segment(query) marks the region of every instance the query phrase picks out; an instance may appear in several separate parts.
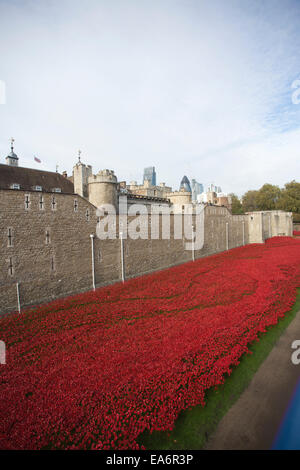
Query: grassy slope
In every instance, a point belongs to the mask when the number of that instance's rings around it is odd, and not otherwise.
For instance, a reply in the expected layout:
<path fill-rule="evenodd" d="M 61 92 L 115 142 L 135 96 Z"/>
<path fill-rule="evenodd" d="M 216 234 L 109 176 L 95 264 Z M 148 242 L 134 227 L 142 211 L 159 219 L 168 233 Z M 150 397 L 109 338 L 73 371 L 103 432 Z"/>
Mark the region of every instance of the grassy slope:
<path fill-rule="evenodd" d="M 197 406 L 180 414 L 176 422 L 174 429 L 171 433 L 156 432 L 151 435 L 143 433 L 138 442 L 145 445 L 147 449 L 200 449 L 204 446 L 209 435 L 215 430 L 218 423 L 224 415 L 234 403 L 249 384 L 254 374 L 273 348 L 280 336 L 296 315 L 300 308 L 300 288 L 299 288 L 296 302 L 290 312 L 274 326 L 269 328 L 266 334 L 262 335 L 259 341 L 251 345 L 249 349 L 254 353 L 243 356 L 239 365 L 233 369 L 232 375 L 226 378 L 225 383 L 217 388 L 209 390 L 206 396 L 206 407 Z"/>

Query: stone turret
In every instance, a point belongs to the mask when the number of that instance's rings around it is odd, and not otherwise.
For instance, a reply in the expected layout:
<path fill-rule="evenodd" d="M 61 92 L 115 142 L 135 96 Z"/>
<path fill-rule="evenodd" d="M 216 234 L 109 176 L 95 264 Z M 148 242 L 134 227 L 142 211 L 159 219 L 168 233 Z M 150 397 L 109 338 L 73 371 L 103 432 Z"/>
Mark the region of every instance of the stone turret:
<path fill-rule="evenodd" d="M 73 168 L 73 170 L 74 193 L 75 193 L 83 197 L 88 198 L 88 179 L 92 174 L 92 169 L 91 165 L 86 165 L 82 163 L 80 158 L 81 152 L 80 150 L 78 153 L 78 161 Z"/>
<path fill-rule="evenodd" d="M 105 169 L 98 172 L 98 174 L 89 176 L 88 181 L 88 187 L 89 201 L 97 207 L 104 204 L 112 204 L 117 210 L 118 202 L 118 197 L 117 178 L 112 170 Z"/>

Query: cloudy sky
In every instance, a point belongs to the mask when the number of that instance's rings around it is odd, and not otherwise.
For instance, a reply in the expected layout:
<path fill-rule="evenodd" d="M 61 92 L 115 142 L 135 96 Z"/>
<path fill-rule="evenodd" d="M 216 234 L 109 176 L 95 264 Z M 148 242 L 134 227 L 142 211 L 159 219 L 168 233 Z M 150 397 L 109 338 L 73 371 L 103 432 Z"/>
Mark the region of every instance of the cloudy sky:
<path fill-rule="evenodd" d="M 300 69 L 300 0 L 94 0 L 0 0 L 0 80 L 6 84 L 6 103 L 0 105 L 0 154 L 2 164 L 9 150 L 11 136 L 15 137 L 15 150 L 20 159 L 20 165 L 55 171 L 56 163 L 70 174 L 77 159 L 77 150 L 82 149 L 82 160 L 93 166 L 94 173 L 103 168 L 114 168 L 119 180 L 142 181 L 143 167 L 155 165 L 158 182 L 165 182 L 177 189 L 183 174 L 207 185 L 213 182 L 227 192 L 235 192 L 240 195 L 249 189 L 256 189 L 266 182 L 282 186 L 293 178 L 299 181 L 300 167 Z M 34 155 L 42 160 L 41 164 L 33 162 Z"/>

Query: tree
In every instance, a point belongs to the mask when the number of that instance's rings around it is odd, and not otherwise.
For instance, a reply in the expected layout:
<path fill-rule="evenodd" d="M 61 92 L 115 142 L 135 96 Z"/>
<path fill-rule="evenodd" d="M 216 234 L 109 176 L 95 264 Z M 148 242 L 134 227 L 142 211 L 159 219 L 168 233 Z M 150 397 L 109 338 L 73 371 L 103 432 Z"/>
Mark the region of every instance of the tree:
<path fill-rule="evenodd" d="M 242 204 L 240 200 L 236 194 L 232 193 L 228 195 L 231 197 L 232 214 L 242 214 L 244 213 Z"/>
<path fill-rule="evenodd" d="M 277 207 L 278 203 L 281 193 L 281 189 L 277 186 L 269 184 L 265 184 L 258 190 L 257 194 L 256 199 L 258 210 L 275 210 Z"/>
<path fill-rule="evenodd" d="M 284 188 L 281 192 L 280 197 L 277 204 L 277 208 L 283 210 L 293 212 L 293 216 L 295 221 L 300 221 L 300 184 L 294 180 L 285 184 Z"/>
<path fill-rule="evenodd" d="M 250 212 L 258 210 L 257 201 L 257 199 L 256 201 L 258 191 L 254 190 L 249 190 L 243 195 L 242 200 L 242 205 L 244 212 Z"/>

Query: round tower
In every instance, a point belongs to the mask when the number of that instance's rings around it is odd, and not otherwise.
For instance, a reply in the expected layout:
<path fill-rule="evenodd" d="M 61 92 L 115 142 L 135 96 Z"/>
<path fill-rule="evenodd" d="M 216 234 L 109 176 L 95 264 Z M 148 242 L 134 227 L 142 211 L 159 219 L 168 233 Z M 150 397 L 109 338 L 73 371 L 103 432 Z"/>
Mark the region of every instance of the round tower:
<path fill-rule="evenodd" d="M 192 200 L 190 191 L 186 191 L 183 187 L 178 191 L 175 191 L 167 193 L 165 197 L 169 198 L 171 203 L 175 205 L 180 205 L 191 204 Z"/>
<path fill-rule="evenodd" d="M 90 202 L 97 207 L 106 204 L 111 204 L 117 209 L 118 200 L 117 185 L 117 178 L 112 170 L 104 169 L 106 170 L 100 170 L 97 175 L 91 175 L 88 179 L 88 186 L 89 202 Z"/>

